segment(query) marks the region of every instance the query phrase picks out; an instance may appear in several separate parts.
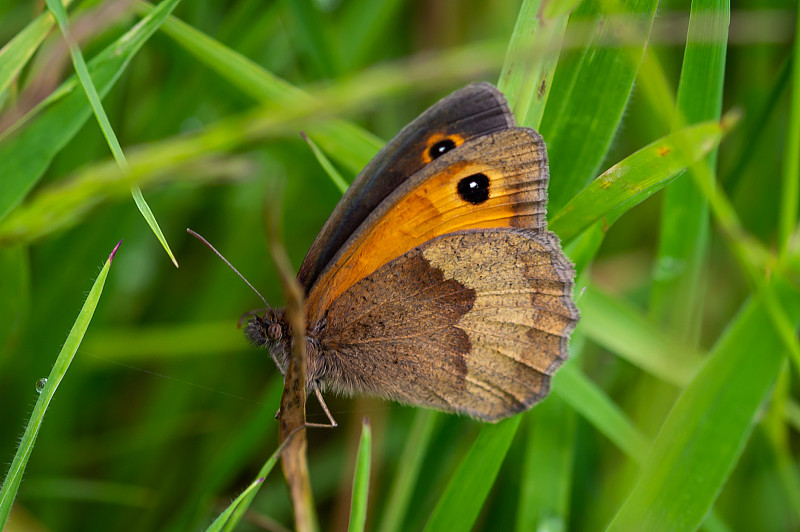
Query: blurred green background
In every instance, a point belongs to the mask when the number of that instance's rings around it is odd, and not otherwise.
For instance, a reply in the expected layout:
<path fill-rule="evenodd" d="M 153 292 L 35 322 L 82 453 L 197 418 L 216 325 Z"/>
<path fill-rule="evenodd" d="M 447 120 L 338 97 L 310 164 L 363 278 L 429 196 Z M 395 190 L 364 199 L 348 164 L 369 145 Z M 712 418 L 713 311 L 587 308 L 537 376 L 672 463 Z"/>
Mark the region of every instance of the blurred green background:
<path fill-rule="evenodd" d="M 257 297 L 200 243 L 184 232 L 189 226 L 209 239 L 274 305 L 282 304 L 280 287 L 267 248 L 264 220 L 275 180 L 281 182 L 285 242 L 295 269 L 341 195 L 299 134 L 307 131 L 349 182 L 380 145 L 437 99 L 473 80 L 499 81 L 520 14 L 520 2 L 356 0 L 213 1 L 180 2 L 172 15 L 188 26 L 169 22 L 145 40 L 102 102 L 139 183 L 181 267 L 174 268 L 119 179 L 105 139 L 89 109 L 67 134 L 67 116 L 32 108 L 75 72 L 57 26 L 36 44 L 0 98 L 1 188 L 23 174 L 24 160 L 40 161 L 47 169 L 4 203 L 0 231 L 0 460 L 10 463 L 36 398 L 35 381 L 47 375 L 103 261 L 119 239 L 123 240 L 88 332 L 46 415 L 12 513 L 11 530 L 201 530 L 248 483 L 278 444 L 275 415 L 281 390 L 280 375 L 265 352 L 249 347 L 235 323 L 243 312 L 261 306 Z M 693 207 L 659 192 L 628 211 L 610 229 L 575 293 L 585 319 L 573 342 L 573 363 L 587 379 L 585 409 L 577 408 L 574 376 L 510 430 L 496 466 L 484 492 L 462 502 L 476 517 L 466 527 L 483 530 L 598 530 L 610 523 L 630 495 L 635 512 L 679 516 L 685 503 L 677 499 L 663 507 L 636 503 L 636 496 L 669 484 L 654 470 L 663 455 L 645 452 L 689 380 L 676 375 L 717 350 L 719 336 L 738 327 L 741 307 L 759 289 L 714 221 L 707 239 L 691 232 L 664 237 L 665 218 Z M 654 2 L 551 2 L 553 20 L 569 24 L 563 45 L 542 54 L 558 63 L 540 127 L 551 154 L 551 216 L 593 177 L 681 125 L 673 110 L 686 48 L 690 2 L 670 1 Z M 796 125 L 791 100 L 800 98 L 792 69 L 797 4 L 786 0 L 742 1 L 733 6 L 725 60 L 721 112 L 737 109 L 743 116 L 720 145 L 716 178 L 744 228 L 764 252 L 755 277 L 765 283 L 785 273 L 792 288 L 778 297 L 797 297 L 798 247 L 786 244 L 779 220 L 789 210 L 782 195 L 796 193 L 797 175 L 785 177 L 788 132 Z M 426 524 L 446 490 L 477 438 L 491 435 L 480 423 L 376 400 L 327 397 L 340 428 L 309 431 L 309 467 L 322 530 L 347 529 L 356 451 L 363 416 L 372 420 L 373 446 L 367 529 L 418 530 Z M 755 346 L 746 360 L 772 357 L 776 369 L 741 411 L 747 420 L 712 436 L 675 434 L 704 444 L 697 477 L 720 478 L 716 487 L 686 485 L 685 497 L 714 508 L 707 519 L 659 521 L 691 529 L 701 524 L 708 530 L 796 530 L 800 524 L 798 452 L 797 366 L 776 358 L 791 350 L 774 337 L 770 320 L 741 332 Z M 142 2 L 73 0 L 69 21 L 87 61 L 103 51 L 149 12 Z M 240 530 L 292 528 L 291 506 L 280 470 L 270 475 Z M 699 280 L 687 291 L 688 305 L 656 286 L 676 269 L 658 248 L 664 238 L 697 243 Z M 0 43 L 8 43 L 45 9 L 44 2 L 0 1 Z M 639 31 L 626 46 L 593 40 L 597 18 L 619 16 Z M 574 140 L 595 136 L 600 123 L 611 142 L 594 150 L 596 160 L 580 159 Z M 400 471 L 417 472 L 398 515 L 388 512 Z M 707 16 L 701 35 L 731 8 L 724 2 L 697 2 L 693 15 Z M 665 351 L 663 373 L 647 371 L 648 348 Z M 722 414 L 697 398 L 696 426 Z M 686 123 L 701 121 L 685 109 L 704 97 L 687 88 L 683 100 Z M 619 109 L 596 97 L 596 85 L 610 84 Z M 618 71 L 605 67 L 629 60 L 630 79 L 613 86 Z M 319 105 L 286 96 L 294 85 L 314 94 Z M 560 176 L 583 161 L 577 189 Z M 632 434 L 644 450 L 636 459 L 621 442 Z M 20 147 L 11 143 L 39 123 L 40 130 Z M 310 400 L 308 421 L 325 421 L 315 401 Z M 727 384 L 720 379 L 694 383 L 700 391 Z M 665 99 L 653 88 L 655 75 L 662 75 Z M 606 63 L 586 64 L 604 53 L 618 54 Z M 684 394 L 683 412 L 692 412 L 691 391 Z M 797 316 L 787 310 L 796 343 Z M 541 56 L 523 54 L 516 59 L 533 62 Z M 0 54 L 0 72 L 12 59 Z M 670 444 L 663 430 L 656 442 Z M 582 63 L 581 77 L 570 77 Z"/>

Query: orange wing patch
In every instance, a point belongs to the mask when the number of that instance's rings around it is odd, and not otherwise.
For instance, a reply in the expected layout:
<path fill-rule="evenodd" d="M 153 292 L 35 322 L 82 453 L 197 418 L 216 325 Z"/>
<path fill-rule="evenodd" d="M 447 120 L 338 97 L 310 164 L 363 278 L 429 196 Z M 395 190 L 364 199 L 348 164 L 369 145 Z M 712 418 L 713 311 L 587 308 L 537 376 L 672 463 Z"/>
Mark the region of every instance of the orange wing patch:
<path fill-rule="evenodd" d="M 314 285 L 307 298 L 307 314 L 311 323 L 318 321 L 333 301 L 346 290 L 385 264 L 433 238 L 460 230 L 505 227 L 524 227 L 534 229 L 545 229 L 546 189 L 548 177 L 544 144 L 537 132 L 522 128 L 514 128 L 476 139 L 457 150 L 444 154 L 414 176 L 385 200 L 366 220 L 335 257 Z"/>

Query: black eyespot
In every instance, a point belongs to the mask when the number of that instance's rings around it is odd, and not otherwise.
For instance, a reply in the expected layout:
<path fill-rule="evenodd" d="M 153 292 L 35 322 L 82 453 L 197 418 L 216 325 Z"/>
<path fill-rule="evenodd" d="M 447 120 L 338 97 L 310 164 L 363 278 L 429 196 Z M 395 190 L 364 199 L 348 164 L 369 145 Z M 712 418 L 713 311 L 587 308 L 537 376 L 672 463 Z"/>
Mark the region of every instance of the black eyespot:
<path fill-rule="evenodd" d="M 483 204 L 489 197 L 489 179 L 484 173 L 477 173 L 464 178 L 458 182 L 457 191 L 460 197 L 465 201 L 475 205 Z"/>
<path fill-rule="evenodd" d="M 438 142 L 429 148 L 428 154 L 432 160 L 437 158 L 447 152 L 455 148 L 457 146 L 453 140 L 447 138 Z"/>

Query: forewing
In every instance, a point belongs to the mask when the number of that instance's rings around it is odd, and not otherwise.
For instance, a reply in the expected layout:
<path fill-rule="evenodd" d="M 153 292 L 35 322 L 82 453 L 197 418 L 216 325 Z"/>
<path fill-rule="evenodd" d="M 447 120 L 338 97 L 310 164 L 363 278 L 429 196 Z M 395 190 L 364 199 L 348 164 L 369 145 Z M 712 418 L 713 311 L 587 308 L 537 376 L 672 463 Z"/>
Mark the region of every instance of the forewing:
<path fill-rule="evenodd" d="M 558 240 L 552 233 L 510 228 L 493 229 L 460 231 L 435 238 L 393 260 L 349 288 L 328 308 L 319 342 L 319 355 L 315 371 L 329 387 L 345 393 L 365 393 L 394 399 L 401 402 L 471 415 L 492 422 L 528 408 L 548 394 L 550 377 L 567 356 L 567 341 L 579 315 L 572 299 L 574 270 L 559 248 Z"/>
<path fill-rule="evenodd" d="M 433 106 L 408 125 L 382 149 L 357 177 L 344 195 L 315 240 L 301 266 L 297 279 L 308 293 L 322 271 L 337 252 L 359 226 L 378 205 L 407 179 L 433 160 L 430 148 L 444 140 L 451 140 L 456 147 L 472 139 L 514 126 L 514 119 L 502 94 L 492 85 L 485 83 L 476 83 L 456 91 Z"/>

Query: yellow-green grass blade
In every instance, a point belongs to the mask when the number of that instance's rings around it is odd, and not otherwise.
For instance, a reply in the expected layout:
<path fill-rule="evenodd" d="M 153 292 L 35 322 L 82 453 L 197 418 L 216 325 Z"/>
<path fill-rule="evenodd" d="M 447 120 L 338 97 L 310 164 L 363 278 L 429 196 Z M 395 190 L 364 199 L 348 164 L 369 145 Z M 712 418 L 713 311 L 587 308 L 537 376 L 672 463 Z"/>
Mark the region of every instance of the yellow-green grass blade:
<path fill-rule="evenodd" d="M 403 529 L 404 521 L 409 509 L 410 500 L 416 486 L 423 460 L 430 446 L 434 430 L 441 415 L 433 411 L 425 409 L 417 409 L 402 452 L 398 461 L 398 466 L 387 499 L 387 505 L 378 528 L 378 532 L 397 532 Z"/>
<path fill-rule="evenodd" d="M 257 101 L 265 104 L 274 103 L 277 107 L 296 108 L 304 108 L 313 97 L 268 71 L 253 61 L 176 18 L 170 16 L 162 26 L 162 31 L 197 59 L 240 90 Z M 354 174 L 361 170 L 382 146 L 383 142 L 374 135 L 351 123 L 343 120 L 330 120 L 307 129 L 325 151 Z M 139 12 L 147 13 L 153 8 L 145 2 L 138 1 L 135 5 Z"/>
<path fill-rule="evenodd" d="M 690 165 L 703 158 L 718 145 L 724 135 L 731 127 L 733 120 L 722 120 L 702 123 L 684 128 L 650 144 L 613 166 L 592 182 L 556 214 L 551 220 L 551 229 L 567 241 L 576 236 L 592 224 L 605 217 L 607 225 L 628 210 L 671 182 Z"/>
<path fill-rule="evenodd" d="M 750 434 L 759 408 L 767 396 L 784 360 L 782 339 L 773 326 L 769 312 L 759 298 L 751 298 L 732 322 L 692 381 L 683 391 L 661 428 L 635 486 L 609 526 L 608 530 L 685 530 L 697 528 L 711 507 L 737 460 Z M 795 327 L 800 319 L 800 293 L 776 276 L 770 283 L 770 287 L 779 297 Z"/>
<path fill-rule="evenodd" d="M 551 87 L 560 48 L 570 13 L 574 3 L 569 0 L 542 4 L 541 0 L 523 0 L 510 40 L 505 60 L 498 83 L 498 87 L 514 105 L 512 109 L 520 125 L 538 129 Z M 551 16 L 545 15 L 545 9 L 555 14 Z"/>
<path fill-rule="evenodd" d="M 371 459 L 371 427 L 368 419 L 364 419 L 362 423 L 362 431 L 358 449 L 353 483 L 348 531 L 355 532 L 363 532 L 365 529 L 369 494 Z"/>
<path fill-rule="evenodd" d="M 665 190 L 660 227 L 658 256 L 656 260 L 650 310 L 655 319 L 665 324 L 671 332 L 688 341 L 695 342 L 699 334 L 701 322 L 700 304 L 704 299 L 704 289 L 700 281 L 701 268 L 707 251 L 709 232 L 708 208 L 705 197 L 689 176 L 684 176 Z M 672 121 L 674 129 L 706 120 L 719 120 L 721 112 L 730 7 L 729 0 L 692 0 L 689 27 L 677 97 L 677 106 Z M 716 164 L 716 149 L 704 160 L 712 177 Z"/>
<path fill-rule="evenodd" d="M 50 14 L 45 12 L 32 21 L 0 49 L 0 94 L 4 93 L 16 78 L 47 36 L 52 28 L 54 20 Z M 64 0 L 64 5 L 69 5 L 73 0 Z"/>
<path fill-rule="evenodd" d="M 66 11 L 61 0 L 46 0 L 47 7 L 53 14 L 68 45 L 76 73 L 83 87 L 92 109 L 116 162 L 123 172 L 127 170 L 127 161 L 114 131 L 102 105 L 101 99 L 93 83 L 85 61 L 79 48 L 72 38 L 69 31 Z M 134 185 L 131 188 L 131 193 L 137 207 L 175 266 L 179 266 L 176 259 L 168 244 L 164 235 L 142 193 L 138 186 Z M 168 12 L 175 8 L 180 0 L 173 0 Z"/>
<path fill-rule="evenodd" d="M 323 169 L 342 195 L 346 191 L 349 185 L 327 157 L 317 145 L 304 133 L 302 133 L 303 138 L 305 139 L 312 151 L 315 157 Z"/>
<path fill-rule="evenodd" d="M 102 292 L 112 261 L 120 243 L 118 243 L 110 254 L 93 285 L 63 345 L 47 378 L 35 384 L 39 395 L 8 472 L 0 489 L 0 529 L 7 521 L 25 469 L 33 450 L 34 445 L 45 414 L 58 386 L 64 378 L 92 318 Z"/>
<path fill-rule="evenodd" d="M 157 150 L 151 159 L 142 160 L 134 156 L 127 172 L 121 173 L 116 164 L 102 163 L 83 169 L 73 178 L 52 184 L 38 192 L 31 201 L 23 204 L 17 208 L 6 218 L 0 221 L 0 243 L 31 242 L 79 223 L 94 207 L 105 201 L 127 197 L 132 185 L 147 187 L 155 184 L 181 181 L 200 183 L 217 179 L 221 176 L 240 178 L 253 174 L 253 165 L 243 160 L 219 161 L 209 158 L 205 161 L 186 161 L 180 153 Z M 198 153 L 197 157 L 203 157 L 203 153 Z"/>
<path fill-rule="evenodd" d="M 581 19 L 578 15 L 590 17 L 599 17 L 586 47 L 570 54 L 565 61 L 559 60 L 548 105 L 542 118 L 541 131 L 547 143 L 551 174 L 550 207 L 553 211 L 559 210 L 593 178 L 602 164 L 621 119 L 633 87 L 635 76 L 647 42 L 657 4 L 657 0 L 623 0 L 610 2 L 590 1 L 581 3 L 572 19 Z M 619 36 L 627 37 L 625 44 L 613 45 Z M 638 24 L 620 23 L 620 13 L 627 21 L 635 20 Z"/>
<path fill-rule="evenodd" d="M 85 94 L 77 88 L 75 79 L 71 79 L 62 84 L 57 98 L 53 97 L 30 114 L 27 123 L 16 131 L 0 140 L 0 175 L 4 176 L 4 186 L 0 188 L 0 220 L 6 217 L 11 210 L 20 203 L 37 182 L 55 156 L 75 135 L 90 116 L 91 110 Z M 158 27 L 175 4 L 177 0 L 165 0 L 148 16 L 109 46 L 88 64 L 88 70 L 99 95 L 104 97 L 125 70 L 131 59 Z"/>
<path fill-rule="evenodd" d="M 471 530 L 480 512 L 498 473 L 522 418 L 521 416 L 514 416 L 496 424 L 484 426 L 470 450 L 450 479 L 445 489 L 425 527 L 426 532 L 446 531 L 457 532 Z"/>

